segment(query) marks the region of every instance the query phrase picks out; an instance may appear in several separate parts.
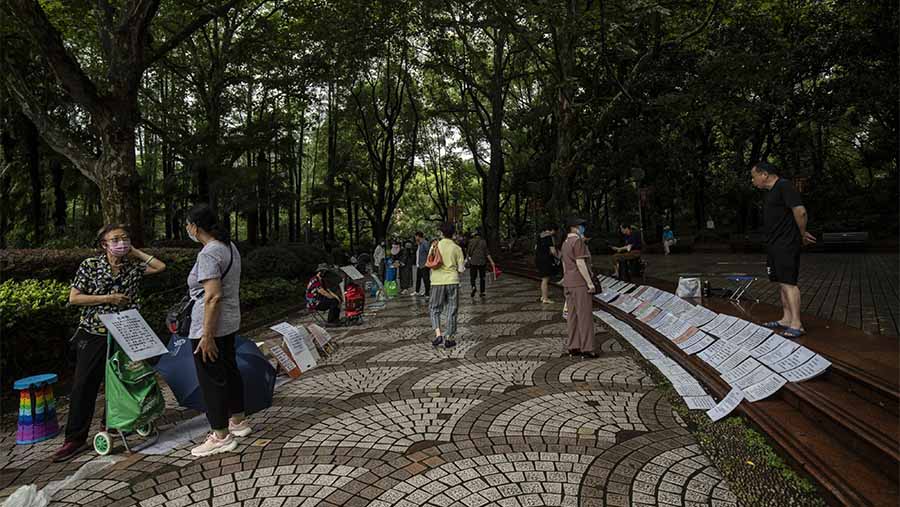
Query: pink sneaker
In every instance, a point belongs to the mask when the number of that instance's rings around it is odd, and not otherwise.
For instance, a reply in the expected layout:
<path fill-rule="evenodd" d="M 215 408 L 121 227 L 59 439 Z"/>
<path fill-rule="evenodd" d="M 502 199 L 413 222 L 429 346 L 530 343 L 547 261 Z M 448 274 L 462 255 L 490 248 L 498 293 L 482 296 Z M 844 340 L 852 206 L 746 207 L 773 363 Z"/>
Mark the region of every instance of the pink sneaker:
<path fill-rule="evenodd" d="M 248 423 L 246 418 L 239 423 L 236 424 L 230 421 L 229 422 L 229 433 L 235 436 L 240 437 L 244 437 L 248 435 L 252 432 L 252 428 Z"/>
<path fill-rule="evenodd" d="M 236 440 L 229 434 L 224 438 L 221 439 L 216 436 L 215 432 L 211 432 L 204 443 L 192 449 L 191 454 L 195 457 L 203 457 L 219 453 L 235 451 L 237 444 Z"/>

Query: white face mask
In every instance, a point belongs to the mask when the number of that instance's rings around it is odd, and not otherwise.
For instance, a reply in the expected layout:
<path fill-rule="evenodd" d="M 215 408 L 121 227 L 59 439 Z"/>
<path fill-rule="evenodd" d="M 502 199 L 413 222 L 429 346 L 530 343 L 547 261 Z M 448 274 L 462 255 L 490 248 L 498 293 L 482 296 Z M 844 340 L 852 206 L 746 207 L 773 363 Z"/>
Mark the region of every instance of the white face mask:
<path fill-rule="evenodd" d="M 187 232 L 188 236 L 192 241 L 200 243 L 198 242 L 200 242 L 196 235 L 188 230 Z M 193 224 L 188 224 L 191 225 Z"/>

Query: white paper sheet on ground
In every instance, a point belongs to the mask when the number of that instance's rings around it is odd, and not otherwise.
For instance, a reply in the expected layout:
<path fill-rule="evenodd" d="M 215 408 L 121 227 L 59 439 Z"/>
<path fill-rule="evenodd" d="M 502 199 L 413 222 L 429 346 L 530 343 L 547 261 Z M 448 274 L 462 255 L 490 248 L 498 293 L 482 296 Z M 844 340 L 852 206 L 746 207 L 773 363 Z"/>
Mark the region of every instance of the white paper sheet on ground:
<path fill-rule="evenodd" d="M 319 347 L 323 349 L 333 339 L 329 332 L 320 326 L 316 324 L 308 324 L 308 330 L 312 335 Z"/>
<path fill-rule="evenodd" d="M 684 396 L 683 399 L 690 410 L 708 410 L 714 408 L 716 404 L 713 398 L 707 394 L 702 396 Z"/>
<path fill-rule="evenodd" d="M 773 334 L 772 331 L 766 328 L 761 327 L 752 334 L 750 338 L 740 344 L 742 348 L 749 351 L 755 348 L 761 344 L 769 338 Z"/>
<path fill-rule="evenodd" d="M 636 285 L 632 283 L 628 283 L 623 287 L 620 288 L 620 292 L 624 293 L 628 293 L 632 291 L 636 286 Z"/>
<path fill-rule="evenodd" d="M 663 312 L 662 317 L 655 319 L 648 324 L 652 327 L 657 330 L 663 329 L 678 321 L 677 317 L 667 312 Z"/>
<path fill-rule="evenodd" d="M 770 367 L 779 361 L 791 355 L 794 351 L 798 349 L 799 345 L 789 340 L 785 340 L 781 345 L 774 350 L 758 358 L 763 363 Z"/>
<path fill-rule="evenodd" d="M 679 395 L 683 396 L 702 396 L 706 394 L 705 390 L 699 384 L 695 379 L 693 382 L 689 382 L 677 384 L 673 384 L 673 387 Z"/>
<path fill-rule="evenodd" d="M 730 340 L 741 331 L 750 325 L 750 322 L 746 321 L 742 319 L 738 319 L 738 320 L 725 330 L 721 332 L 719 337 L 726 340 Z"/>
<path fill-rule="evenodd" d="M 174 426 L 164 431 L 160 432 L 158 440 L 152 445 L 141 450 L 139 454 L 159 455 L 167 453 L 176 447 L 206 435 L 210 432 L 210 427 L 207 419 L 205 415 L 201 414 L 185 421 L 179 422 Z"/>
<path fill-rule="evenodd" d="M 738 365 L 731 369 L 722 373 L 721 378 L 730 385 L 734 385 L 734 382 L 752 373 L 756 369 L 761 366 L 761 363 L 754 358 L 750 357 L 745 360 Z"/>
<path fill-rule="evenodd" d="M 656 316 L 651 319 L 647 320 L 646 323 L 649 327 L 654 328 L 664 319 L 665 319 L 667 315 L 671 315 L 661 310 Z"/>
<path fill-rule="evenodd" d="M 612 304 L 612 305 L 626 313 L 630 312 L 636 308 L 641 302 L 638 300 L 628 295 L 623 294 L 618 297 Z"/>
<path fill-rule="evenodd" d="M 302 371 L 306 371 L 315 367 L 317 364 L 303 337 L 296 327 L 286 322 L 283 322 L 269 328 L 282 335 L 287 346 L 294 360 Z"/>
<path fill-rule="evenodd" d="M 693 310 L 693 305 L 678 297 L 675 297 L 666 302 L 665 309 L 671 313 L 681 317 L 689 312 Z"/>
<path fill-rule="evenodd" d="M 750 357 L 749 351 L 740 349 L 730 357 L 721 363 L 715 366 L 715 369 L 721 374 L 731 371 L 748 358 Z"/>
<path fill-rule="evenodd" d="M 694 308 L 699 308 L 696 314 L 689 319 L 684 319 L 689 321 L 689 322 L 696 327 L 702 326 L 710 322 L 716 318 L 718 314 L 704 307 L 698 305 Z"/>
<path fill-rule="evenodd" d="M 651 322 L 659 316 L 663 312 L 657 308 L 651 306 L 652 309 L 645 315 L 638 320 L 640 320 L 645 323 Z"/>
<path fill-rule="evenodd" d="M 731 343 L 726 340 L 719 340 L 705 350 L 698 354 L 699 358 L 711 366 L 715 367 L 723 362 L 740 350 L 738 346 Z"/>
<path fill-rule="evenodd" d="M 693 327 L 688 323 L 679 320 L 674 324 L 668 326 L 663 334 L 670 340 L 674 340 L 678 338 L 687 332 L 687 331 Z"/>
<path fill-rule="evenodd" d="M 295 327 L 302 337 L 307 348 L 310 352 L 314 359 L 316 363 L 320 362 L 321 358 L 316 346 L 316 344 L 312 335 L 303 325 L 295 326 Z"/>
<path fill-rule="evenodd" d="M 717 327 L 723 323 L 728 317 L 727 315 L 723 314 L 718 314 L 713 319 L 706 323 L 701 326 L 700 327 L 706 332 Z"/>
<path fill-rule="evenodd" d="M 158 356 L 169 352 L 166 347 L 136 309 L 131 309 L 122 312 L 98 315 L 100 319 L 118 344 L 132 361 L 140 361 Z"/>
<path fill-rule="evenodd" d="M 761 381 L 753 385 L 743 389 L 746 399 L 751 402 L 755 402 L 764 399 L 778 391 L 787 381 L 781 376 L 773 372 L 773 373 Z"/>
<path fill-rule="evenodd" d="M 656 306 L 660 307 L 664 305 L 672 298 L 677 297 L 673 294 L 665 291 L 659 291 L 655 298 L 650 301 L 652 303 Z"/>
<path fill-rule="evenodd" d="M 829 361 L 817 353 L 813 358 L 797 368 L 787 371 L 782 374 L 786 379 L 792 382 L 799 382 L 808 380 L 821 374 L 832 364 Z"/>
<path fill-rule="evenodd" d="M 704 337 L 700 340 L 689 347 L 683 349 L 686 354 L 691 355 L 695 354 L 703 350 L 714 343 L 716 341 L 714 337 L 704 333 Z"/>
<path fill-rule="evenodd" d="M 672 341 L 681 349 L 685 349 L 695 344 L 706 336 L 703 332 L 696 329 L 692 327 L 689 331 Z"/>
<path fill-rule="evenodd" d="M 798 346 L 790 355 L 768 366 L 770 366 L 774 371 L 780 373 L 798 368 L 813 357 L 816 354 L 811 350 L 803 346 Z"/>
<path fill-rule="evenodd" d="M 363 279 L 364 275 L 358 271 L 356 267 L 352 265 L 348 265 L 346 266 L 342 266 L 340 269 L 348 276 L 354 281 Z"/>
<path fill-rule="evenodd" d="M 743 390 L 766 379 L 770 375 L 775 373 L 766 366 L 762 365 L 748 375 L 736 381 L 733 385 Z"/>
<path fill-rule="evenodd" d="M 773 334 L 764 342 L 758 346 L 750 350 L 750 355 L 758 359 L 763 356 L 776 349 L 785 342 L 785 338 L 777 334 Z"/>
<path fill-rule="evenodd" d="M 599 294 L 595 294 L 594 298 L 600 301 L 604 302 L 609 303 L 618 297 L 618 293 L 607 290 Z"/>
<path fill-rule="evenodd" d="M 660 291 L 656 288 L 651 286 L 645 286 L 646 288 L 642 291 L 634 295 L 644 301 L 650 301 L 656 297 Z"/>
<path fill-rule="evenodd" d="M 726 315 L 723 319 L 718 326 L 712 327 L 709 328 L 708 333 L 718 337 L 722 335 L 724 331 L 728 329 L 732 325 L 739 320 L 737 317 Z"/>
<path fill-rule="evenodd" d="M 638 287 L 631 293 L 632 296 L 642 300 L 643 301 L 644 300 L 642 296 L 643 296 L 644 292 L 648 289 L 648 286 L 644 285 L 642 285 Z"/>
<path fill-rule="evenodd" d="M 739 389 L 733 388 L 724 399 L 720 401 L 717 405 L 708 411 L 707 414 L 713 422 L 720 420 L 736 408 L 744 398 L 743 392 Z"/>
<path fill-rule="evenodd" d="M 760 329 L 765 329 L 753 323 L 750 323 L 735 335 L 728 339 L 732 342 L 739 345 L 743 343 L 749 339 L 752 335 Z"/>
<path fill-rule="evenodd" d="M 631 313 L 638 319 L 648 314 L 655 308 L 650 303 L 646 302 L 641 302 L 641 304 L 636 307 Z"/>

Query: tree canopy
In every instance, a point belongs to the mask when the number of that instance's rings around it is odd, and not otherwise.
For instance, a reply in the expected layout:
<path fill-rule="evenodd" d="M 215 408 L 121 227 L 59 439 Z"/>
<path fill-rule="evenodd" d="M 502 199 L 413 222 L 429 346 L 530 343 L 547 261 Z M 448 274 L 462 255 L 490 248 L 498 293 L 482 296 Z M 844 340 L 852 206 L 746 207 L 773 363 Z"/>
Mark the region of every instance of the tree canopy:
<path fill-rule="evenodd" d="M 766 158 L 800 187 L 816 230 L 862 229 L 896 236 L 898 217 L 898 8 L 895 2 L 858 1 L 700 0 L 361 1 L 259 0 L 166 1 L 152 0 L 1 0 L 3 46 L 0 235 L 4 248 L 83 244 L 102 222 L 128 222 L 141 242 L 183 240 L 184 209 L 196 202 L 214 205 L 238 239 L 256 244 L 304 241 L 359 250 L 394 234 L 433 233 L 438 222 L 451 221 L 466 229 L 481 228 L 492 247 L 532 234 L 543 224 L 578 212 L 609 232 L 619 223 L 641 221 L 646 230 L 669 223 L 682 232 L 701 231 L 712 217 L 720 231 L 743 232 L 759 228 L 759 200 L 748 180 L 752 163 Z"/>

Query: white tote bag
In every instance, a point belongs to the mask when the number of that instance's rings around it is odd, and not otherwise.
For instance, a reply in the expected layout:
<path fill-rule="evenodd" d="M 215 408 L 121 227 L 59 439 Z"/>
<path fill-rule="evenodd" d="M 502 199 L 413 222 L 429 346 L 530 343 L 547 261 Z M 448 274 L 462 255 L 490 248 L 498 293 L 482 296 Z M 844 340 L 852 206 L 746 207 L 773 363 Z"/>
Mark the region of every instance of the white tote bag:
<path fill-rule="evenodd" d="M 678 285 L 676 292 L 676 296 L 683 298 L 697 298 L 701 297 L 701 282 L 700 278 L 689 278 L 679 277 Z"/>

